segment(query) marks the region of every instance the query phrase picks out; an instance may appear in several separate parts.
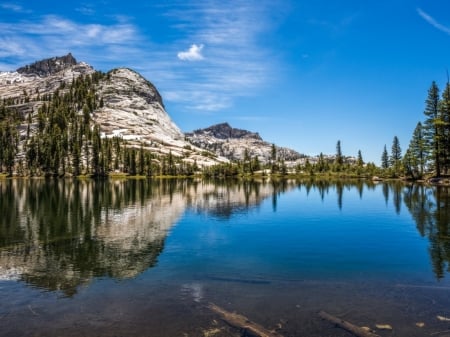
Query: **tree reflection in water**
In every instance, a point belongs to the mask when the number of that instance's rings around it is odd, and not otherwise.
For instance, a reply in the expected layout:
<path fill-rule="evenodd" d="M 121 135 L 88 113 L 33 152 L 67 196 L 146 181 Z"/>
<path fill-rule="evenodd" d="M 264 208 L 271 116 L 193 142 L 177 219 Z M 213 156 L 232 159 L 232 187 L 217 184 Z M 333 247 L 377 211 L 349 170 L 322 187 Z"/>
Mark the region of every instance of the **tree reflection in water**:
<path fill-rule="evenodd" d="M 260 205 L 263 200 L 271 198 L 273 212 L 277 212 L 278 197 L 293 188 L 304 189 L 306 194 L 317 193 L 322 200 L 328 197 L 336 198 L 338 209 L 345 207 L 345 192 L 355 189 L 362 200 L 365 190 L 380 188 L 387 205 L 390 199 L 396 212 L 400 214 L 403 203 L 411 214 L 421 235 L 429 239 L 431 261 L 435 275 L 439 280 L 449 271 L 450 251 L 449 218 L 450 206 L 450 189 L 445 187 L 428 187 L 420 185 L 397 183 L 383 183 L 380 187 L 369 181 L 317 181 L 310 179 L 300 181 L 282 180 L 223 180 L 217 181 L 164 179 L 160 180 L 72 181 L 58 180 L 0 180 L 0 278 L 21 280 L 32 286 L 53 291 L 60 291 L 66 296 L 73 296 L 80 285 L 87 284 L 95 277 L 108 277 L 116 279 L 132 278 L 157 264 L 169 231 L 187 209 L 213 217 L 227 220 L 237 213 L 244 213 Z"/>
<path fill-rule="evenodd" d="M 284 191 L 294 183 L 279 182 L 269 183 L 250 181 L 206 181 L 164 179 L 158 180 L 77 181 L 53 180 L 0 180 L 0 279 L 15 279 L 24 281 L 33 286 L 53 291 L 60 291 L 66 296 L 74 296 L 79 286 L 88 283 L 95 277 L 108 277 L 118 279 L 132 278 L 156 265 L 158 257 L 163 250 L 166 237 L 171 228 L 188 208 L 220 218 L 230 218 L 233 213 L 242 212 L 258 205 L 266 198 Z"/>
<path fill-rule="evenodd" d="M 449 234 L 450 218 L 450 188 L 443 186 L 435 186 L 431 187 L 419 185 L 408 185 L 404 191 L 404 202 L 416 223 L 417 229 L 421 235 L 427 237 L 430 242 L 430 246 L 429 250 L 434 273 L 437 279 L 443 278 L 446 272 L 450 271 L 449 263 L 450 261 L 450 238 Z"/>

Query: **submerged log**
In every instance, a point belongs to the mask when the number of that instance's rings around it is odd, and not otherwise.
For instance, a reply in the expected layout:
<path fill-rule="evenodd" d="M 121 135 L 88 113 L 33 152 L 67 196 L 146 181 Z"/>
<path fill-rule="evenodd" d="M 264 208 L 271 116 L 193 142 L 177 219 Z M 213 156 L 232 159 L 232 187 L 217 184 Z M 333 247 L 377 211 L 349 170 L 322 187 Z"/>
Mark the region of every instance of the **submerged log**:
<path fill-rule="evenodd" d="M 283 337 L 283 336 L 274 331 L 270 331 L 258 324 L 249 320 L 248 318 L 242 315 L 236 313 L 230 312 L 212 303 L 211 302 L 208 306 L 209 309 L 218 314 L 219 314 L 224 321 L 231 326 L 244 330 L 249 333 L 253 336 L 260 337 Z"/>
<path fill-rule="evenodd" d="M 326 312 L 320 310 L 319 315 L 319 316 L 324 319 L 349 332 L 353 334 L 354 336 L 359 337 L 380 337 L 380 336 L 373 333 L 355 325 L 347 321 L 341 319 Z"/>

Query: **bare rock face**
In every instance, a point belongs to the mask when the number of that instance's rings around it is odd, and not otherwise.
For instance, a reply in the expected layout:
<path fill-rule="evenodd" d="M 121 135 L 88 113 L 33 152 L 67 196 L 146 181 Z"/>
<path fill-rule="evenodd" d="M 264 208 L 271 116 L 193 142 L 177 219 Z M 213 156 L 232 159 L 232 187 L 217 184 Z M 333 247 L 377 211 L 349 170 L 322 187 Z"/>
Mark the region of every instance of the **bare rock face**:
<path fill-rule="evenodd" d="M 61 71 L 77 64 L 76 60 L 71 53 L 61 57 L 55 57 L 38 61 L 30 65 L 25 66 L 17 69 L 16 71 L 20 74 L 33 74 L 41 76 L 47 76 L 55 74 Z"/>
<path fill-rule="evenodd" d="M 145 149 L 155 153 L 166 155 L 170 153 L 175 156 L 183 158 L 184 162 L 195 163 L 200 166 L 208 166 L 227 161 L 226 158 L 215 157 L 205 153 L 203 149 L 194 146 L 186 141 L 184 135 L 165 110 L 162 98 L 155 86 L 145 79 L 139 73 L 127 68 L 119 68 L 108 72 L 108 78 L 100 83 L 98 90 L 99 95 L 103 98 L 104 106 L 96 110 L 93 117 L 94 121 L 99 125 L 104 138 L 118 136 L 129 142 L 130 146 L 138 146 L 142 144 Z"/>
<path fill-rule="evenodd" d="M 272 155 L 273 145 L 263 140 L 259 134 L 245 130 L 233 128 L 227 123 L 222 123 L 203 129 L 196 130 L 190 133 L 186 133 L 186 139 L 196 146 L 213 152 L 220 156 L 226 157 L 230 160 L 243 160 L 246 152 L 251 157 L 257 157 L 261 162 L 265 163 L 272 159 Z M 275 146 L 277 159 L 288 161 L 296 161 L 304 156 L 294 150 L 287 148 Z"/>
<path fill-rule="evenodd" d="M 195 163 L 199 166 L 207 166 L 228 160 L 224 158 L 219 158 L 185 141 L 184 135 L 165 110 L 162 98 L 155 86 L 135 71 L 125 68 L 120 68 L 109 71 L 106 77 L 102 79 L 96 84 L 95 91 L 98 99 L 103 101 L 103 105 L 95 110 L 91 116 L 95 123 L 99 125 L 104 137 L 110 137 L 119 136 L 128 142 L 129 146 L 137 147 L 142 144 L 146 149 L 158 154 L 166 155 L 170 153 L 177 157 L 181 157 L 185 162 Z M 33 119 L 31 134 L 36 130 L 36 123 L 37 111 L 44 102 L 42 98 L 59 90 L 64 93 L 76 78 L 94 73 L 93 67 L 83 62 L 78 62 L 70 53 L 64 56 L 45 59 L 20 68 L 12 72 L 0 72 L 0 100 L 11 102 L 8 107 L 13 107 L 23 119 L 31 115 Z M 26 135 L 27 127 L 24 123 L 19 129 L 22 144 Z M 24 148 L 21 144 L 19 157 L 24 157 Z"/>
<path fill-rule="evenodd" d="M 185 145 L 183 134 L 171 119 L 165 110 L 161 96 L 155 87 L 140 75 L 132 70 L 124 68 L 112 70 L 109 74 L 109 79 L 100 83 L 99 92 L 104 101 L 104 107 L 95 112 L 94 119 L 101 127 L 106 136 L 110 136 L 119 135 L 128 140 L 143 140 L 149 145 L 153 142 L 181 147 Z"/>
<path fill-rule="evenodd" d="M 93 73 L 94 69 L 89 65 L 83 62 L 73 63 L 76 62 L 70 53 L 66 57 L 46 59 L 18 69 L 17 71 L 9 72 L 0 72 L 0 98 L 15 98 L 19 101 L 24 100 L 24 94 L 29 101 L 38 103 L 39 97 L 46 94 L 50 94 L 60 87 L 63 82 L 69 84 L 74 79 L 81 75 L 85 75 Z"/>
<path fill-rule="evenodd" d="M 262 140 L 258 133 L 254 133 L 249 131 L 235 128 L 233 128 L 227 123 L 221 123 L 209 127 L 204 129 L 195 130 L 193 133 L 197 135 L 201 135 L 210 136 L 220 139 L 242 139 L 246 138 L 258 140 Z M 190 135 L 192 134 L 187 134 Z"/>

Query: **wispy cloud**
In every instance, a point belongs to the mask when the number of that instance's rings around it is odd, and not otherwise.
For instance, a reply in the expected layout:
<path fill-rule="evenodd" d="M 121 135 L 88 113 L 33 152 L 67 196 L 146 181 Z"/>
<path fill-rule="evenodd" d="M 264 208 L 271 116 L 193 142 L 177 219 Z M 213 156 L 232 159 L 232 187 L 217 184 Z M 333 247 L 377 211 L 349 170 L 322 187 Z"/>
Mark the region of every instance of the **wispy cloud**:
<path fill-rule="evenodd" d="M 232 2 L 216 1 L 201 1 L 180 7 L 168 8 L 165 14 L 174 30 L 180 32 L 181 38 L 173 43 L 184 45 L 192 41 L 199 41 L 205 45 L 208 51 L 207 58 L 202 58 L 204 62 L 174 65 L 171 69 L 180 75 L 179 82 L 173 85 L 164 86 L 166 99 L 184 106 L 189 109 L 211 112 L 228 108 L 232 105 L 237 97 L 250 95 L 265 85 L 274 74 L 276 59 L 272 54 L 270 46 L 264 44 L 263 35 L 269 31 L 272 27 L 273 2 L 263 0 L 259 1 L 236 1 Z M 190 49 L 182 54 L 178 53 L 178 58 L 187 59 L 198 51 L 202 57 L 200 45 L 191 45 Z M 201 58 L 192 57 L 196 60 Z M 194 98 L 196 103 L 192 104 Z"/>
<path fill-rule="evenodd" d="M 424 20 L 437 29 L 450 35 L 450 27 L 448 27 L 442 24 L 437 21 L 431 16 L 418 7 L 417 10 L 418 13 Z"/>
<path fill-rule="evenodd" d="M 216 0 L 187 2 L 173 0 L 164 4 L 150 5 L 149 11 L 159 18 L 158 24 L 171 32 L 167 39 L 156 39 L 144 33 L 152 30 L 147 27 L 140 27 L 137 18 L 110 15 L 106 17 L 86 16 L 87 23 L 74 20 L 61 15 L 25 16 L 23 20 L 11 22 L 0 22 L 0 55 L 2 61 L 0 70 L 11 70 L 28 63 L 44 58 L 65 54 L 70 51 L 79 60 L 83 60 L 102 70 L 123 66 L 134 68 L 155 84 L 161 92 L 164 99 L 181 111 L 186 110 L 212 112 L 230 108 L 238 97 L 251 95 L 269 82 L 275 76 L 276 58 L 272 53 L 270 46 L 264 43 L 264 35 L 272 28 L 274 7 L 283 5 L 269 0 L 238 0 L 230 2 Z M 92 6 L 78 7 L 79 12 L 90 15 Z M 8 64 L 12 66 L 8 69 L 2 68 Z M 153 21 L 149 18 L 143 25 Z M 179 62 L 186 61 L 202 61 L 198 62 Z"/>
<path fill-rule="evenodd" d="M 205 59 L 201 52 L 204 46 L 203 44 L 198 45 L 193 43 L 187 51 L 177 52 L 177 56 L 180 60 L 193 61 L 197 61 Z"/>
<path fill-rule="evenodd" d="M 47 15 L 36 21 L 24 21 L 8 23 L 0 23 L 0 30 L 2 34 L 0 41 L 0 56 L 4 58 L 11 58 L 11 67 L 16 67 L 36 60 L 66 53 L 70 51 L 77 57 L 84 57 L 86 61 L 100 57 L 105 59 L 112 58 L 117 60 L 123 60 L 125 54 L 114 52 L 115 47 L 123 51 L 128 50 L 128 54 L 136 49 L 141 38 L 136 27 L 126 22 L 116 22 L 109 24 L 83 24 L 59 16 Z"/>
<path fill-rule="evenodd" d="M 0 4 L 0 7 L 6 10 L 8 10 L 19 13 L 29 13 L 30 11 L 17 4 L 13 3 L 2 3 L 4 4 Z"/>
<path fill-rule="evenodd" d="M 94 15 L 96 11 L 95 12 L 94 8 L 89 5 L 85 5 L 80 7 L 79 7 L 75 9 L 75 10 L 84 15 L 89 15 L 87 16 Z"/>

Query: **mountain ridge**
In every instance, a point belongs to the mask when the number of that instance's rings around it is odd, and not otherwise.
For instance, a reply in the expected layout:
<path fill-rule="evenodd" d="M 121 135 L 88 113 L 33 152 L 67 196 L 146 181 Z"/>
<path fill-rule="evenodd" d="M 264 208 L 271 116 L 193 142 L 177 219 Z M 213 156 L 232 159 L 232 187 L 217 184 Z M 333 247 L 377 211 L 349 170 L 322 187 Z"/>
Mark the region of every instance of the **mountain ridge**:
<path fill-rule="evenodd" d="M 41 76 L 46 76 L 54 74 L 69 67 L 77 64 L 78 63 L 71 53 L 68 53 L 67 55 L 60 57 L 55 57 L 37 61 L 33 63 L 17 69 L 16 72 L 23 74 L 35 74 Z"/>
<path fill-rule="evenodd" d="M 0 173 L 5 166 L 10 173 L 29 170 L 29 174 L 38 173 L 67 174 L 63 167 L 72 165 L 79 154 L 81 173 L 98 172 L 99 159 L 93 156 L 106 156 L 101 161 L 104 167 L 101 172 L 128 170 L 123 151 L 134 153 L 131 158 L 139 163 L 144 160 L 142 155 L 136 160 L 138 150 L 150 153 L 146 161 L 147 173 L 161 172 L 167 169 L 167 162 L 172 166 L 171 173 L 180 172 L 187 166 L 193 169 L 243 159 L 245 155 L 256 156 L 263 162 L 269 162 L 273 145 L 264 141 L 258 133 L 232 127 L 226 122 L 184 134 L 171 118 L 165 109 L 163 99 L 156 87 L 139 73 L 129 68 L 116 68 L 104 73 L 97 71 L 86 62 L 78 62 L 72 54 L 37 61 L 11 72 L 0 72 L 0 97 L 5 117 L 0 114 L 0 128 L 2 123 L 11 135 L 17 133 L 18 140 L 13 149 L 0 151 Z M 69 147 L 64 149 L 64 158 L 49 159 L 34 158 L 33 146 L 54 146 L 46 137 L 53 137 L 54 132 L 58 133 L 55 143 L 68 138 L 72 139 Z M 114 138 L 118 138 L 123 142 L 124 150 L 115 154 L 110 158 L 95 148 L 99 143 L 105 143 Z M 302 156 L 295 151 L 287 148 L 276 147 L 278 160 L 296 160 Z M 78 135 L 79 153 L 75 153 L 73 139 L 84 122 L 92 131 L 82 128 L 86 134 Z M 104 161 L 113 159 L 122 161 L 115 169 L 109 163 L 105 166 Z M 53 126 L 55 114 L 63 114 L 62 119 Z M 15 128 L 8 124 L 8 118 L 14 120 Z M 7 154 L 9 159 L 7 165 L 3 159 Z M 35 170 L 31 170 L 32 165 L 39 167 Z M 10 138 L 9 143 L 15 143 L 14 139 Z"/>
<path fill-rule="evenodd" d="M 263 140 L 259 133 L 231 127 L 226 121 L 203 129 L 198 129 L 189 133 L 185 133 L 186 139 L 196 146 L 213 152 L 219 156 L 223 156 L 233 161 L 238 161 L 243 160 L 247 157 L 256 157 L 263 163 L 267 163 L 273 160 L 279 160 L 293 162 L 305 157 L 296 151 L 285 147 L 281 147 Z"/>
<path fill-rule="evenodd" d="M 235 128 L 231 127 L 228 122 L 221 122 L 223 123 L 216 124 L 203 129 L 198 129 L 185 135 L 200 134 L 210 134 L 216 138 L 221 139 L 236 138 L 234 139 L 249 138 L 254 138 L 259 140 L 263 140 L 257 132 L 252 132 L 247 130 Z"/>

